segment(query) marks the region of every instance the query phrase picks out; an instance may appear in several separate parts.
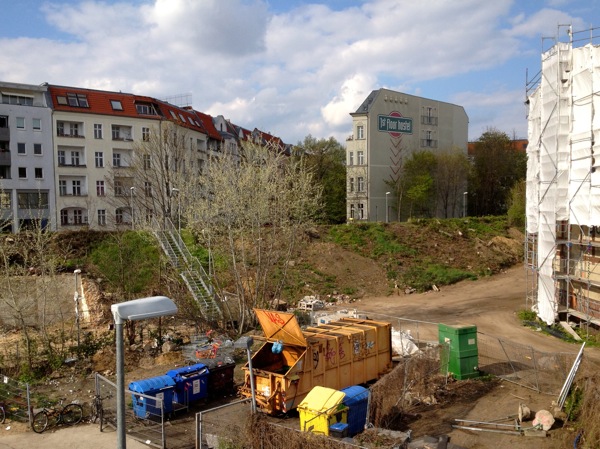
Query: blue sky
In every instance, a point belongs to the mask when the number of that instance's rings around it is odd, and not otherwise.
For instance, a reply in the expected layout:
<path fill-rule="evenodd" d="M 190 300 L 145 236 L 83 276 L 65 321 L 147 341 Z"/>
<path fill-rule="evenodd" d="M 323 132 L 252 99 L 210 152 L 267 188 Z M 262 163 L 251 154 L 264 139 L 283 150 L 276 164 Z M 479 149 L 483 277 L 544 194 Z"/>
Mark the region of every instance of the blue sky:
<path fill-rule="evenodd" d="M 359 106 L 371 90 L 382 87 L 464 106 L 469 118 L 469 140 L 474 140 L 491 127 L 515 136 L 527 138 L 525 99 L 526 70 L 531 78 L 540 70 L 541 53 L 558 40 L 568 41 L 567 24 L 572 27 L 575 37 L 586 38 L 578 46 L 588 43 L 590 34 L 577 32 L 600 26 L 600 0 L 421 0 L 334 0 L 330 1 L 274 0 L 68 0 L 64 1 L 0 0 L 3 18 L 0 37 L 0 80 L 32 84 L 48 83 L 136 93 L 162 99 L 190 93 L 195 109 L 214 115 L 222 114 L 236 124 L 273 133 L 293 145 L 309 134 L 319 138 L 336 137 L 342 144 L 351 132 L 351 113 Z M 600 28 L 592 34 L 600 37 Z"/>

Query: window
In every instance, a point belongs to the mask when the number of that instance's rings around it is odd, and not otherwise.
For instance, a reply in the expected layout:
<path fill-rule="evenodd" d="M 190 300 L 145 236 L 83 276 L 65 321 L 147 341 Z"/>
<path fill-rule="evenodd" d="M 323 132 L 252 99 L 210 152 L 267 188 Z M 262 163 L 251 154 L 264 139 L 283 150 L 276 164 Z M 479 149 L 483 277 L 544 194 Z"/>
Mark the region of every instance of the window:
<path fill-rule="evenodd" d="M 19 192 L 17 195 L 19 209 L 48 209 L 48 192 Z"/>
<path fill-rule="evenodd" d="M 0 95 L 2 103 L 7 104 L 27 106 L 33 106 L 33 97 L 24 95 L 13 94 L 9 94 L 3 93 L 5 94 Z"/>
<path fill-rule="evenodd" d="M 142 140 L 146 142 L 148 142 L 150 139 L 150 129 L 147 127 L 142 127 Z"/>
<path fill-rule="evenodd" d="M 61 221 L 61 225 L 67 225 L 69 224 L 68 217 L 68 211 L 64 209 L 60 212 Z"/>
<path fill-rule="evenodd" d="M 41 131 L 41 119 L 37 118 L 33 118 L 32 121 L 32 127 L 34 131 Z"/>
<path fill-rule="evenodd" d="M 60 121 L 61 122 L 57 122 L 57 136 L 68 137 L 80 137 L 79 127 L 79 123 L 68 122 L 64 122 Z"/>
<path fill-rule="evenodd" d="M 77 180 L 73 180 L 72 183 L 72 194 L 76 196 L 81 196 L 81 181 Z"/>
<path fill-rule="evenodd" d="M 34 170 L 34 174 L 36 179 L 43 179 L 43 169 L 39 167 L 36 167 Z"/>
<path fill-rule="evenodd" d="M 11 195 L 9 192 L 3 191 L 1 192 L 0 193 L 0 208 L 3 209 L 9 209 L 12 207 L 11 202 Z"/>
<path fill-rule="evenodd" d="M 350 179 L 350 183 L 349 188 L 350 192 L 354 192 L 355 186 L 355 178 L 353 177 L 351 178 Z"/>
<path fill-rule="evenodd" d="M 75 137 L 79 137 L 79 124 L 75 123 L 71 123 L 70 128 L 70 136 Z"/>
<path fill-rule="evenodd" d="M 144 182 L 144 188 L 145 196 L 150 197 L 152 197 L 152 186 L 151 182 L 146 182 L 148 181 Z"/>
<path fill-rule="evenodd" d="M 352 166 L 354 165 L 354 152 L 350 151 L 349 154 L 349 165 Z"/>
<path fill-rule="evenodd" d="M 34 155 L 42 155 L 42 144 L 36 143 L 34 145 Z"/>
<path fill-rule="evenodd" d="M 115 219 L 117 224 L 121 224 L 124 223 L 123 218 L 123 210 L 122 208 L 118 208 L 116 211 Z"/>
<path fill-rule="evenodd" d="M 89 107 L 89 106 L 86 95 L 83 94 L 67 93 L 67 98 L 68 104 L 69 106 L 78 107 Z M 58 96 L 57 99 L 60 105 L 61 104 Z"/>
<path fill-rule="evenodd" d="M 136 104 L 136 109 L 138 113 L 138 114 L 149 115 L 156 115 L 154 107 L 150 104 L 147 104 L 140 103 Z"/>
<path fill-rule="evenodd" d="M 56 97 L 58 105 L 66 105 L 68 104 L 66 96 L 58 96 Z"/>
<path fill-rule="evenodd" d="M 94 124 L 94 138 L 97 139 L 102 139 L 103 137 L 103 133 L 102 124 Z"/>
<path fill-rule="evenodd" d="M 352 204 L 350 206 L 350 218 L 353 219 L 354 219 L 355 215 L 355 206 L 356 205 Z"/>
<path fill-rule="evenodd" d="M 113 153 L 113 166 L 116 167 L 121 167 L 121 154 L 119 153 Z"/>
<path fill-rule="evenodd" d="M 364 208 L 364 204 L 360 203 L 362 204 L 358 204 L 358 219 L 364 219 L 365 217 Z"/>
<path fill-rule="evenodd" d="M 358 177 L 357 180 L 357 191 L 359 192 L 363 192 L 365 187 L 364 182 L 364 178 L 362 177 Z"/>
<path fill-rule="evenodd" d="M 357 139 L 364 139 L 364 126 L 362 125 L 358 125 L 357 128 Z"/>
<path fill-rule="evenodd" d="M 106 210 L 104 209 L 98 209 L 97 212 L 98 225 L 103 226 L 107 225 L 106 224 Z"/>
<path fill-rule="evenodd" d="M 8 128 L 8 116 L 0 116 L 0 128 Z"/>
<path fill-rule="evenodd" d="M 99 180 L 100 181 L 96 181 L 96 188 L 97 196 L 105 196 L 106 193 L 105 188 L 105 181 Z"/>
<path fill-rule="evenodd" d="M 81 209 L 74 209 L 73 212 L 73 220 L 74 224 L 83 224 L 83 220 L 82 211 Z"/>
<path fill-rule="evenodd" d="M 357 161 L 358 165 L 364 165 L 365 161 L 364 160 L 364 151 L 357 151 Z"/>
<path fill-rule="evenodd" d="M 100 168 L 104 167 L 103 152 L 95 152 L 95 167 Z"/>
<path fill-rule="evenodd" d="M 57 135 L 59 136 L 63 136 L 65 135 L 64 128 L 64 122 L 57 122 Z"/>
<path fill-rule="evenodd" d="M 25 143 L 17 143 L 17 153 L 20 154 L 26 154 L 26 147 Z"/>
<path fill-rule="evenodd" d="M 80 164 L 80 152 L 78 151 L 72 151 L 71 154 L 71 162 L 73 166 L 79 166 Z"/>
<path fill-rule="evenodd" d="M 119 180 L 115 180 L 114 186 L 114 190 L 115 196 L 123 196 L 124 194 L 124 189 L 123 182 Z"/>
<path fill-rule="evenodd" d="M 18 174 L 19 178 L 23 179 L 27 178 L 27 171 L 26 167 L 18 167 Z"/>
<path fill-rule="evenodd" d="M 151 169 L 151 159 L 150 155 L 144 154 L 143 157 L 143 168 L 144 170 L 148 170 Z"/>
<path fill-rule="evenodd" d="M 67 185 L 66 180 L 59 180 L 59 194 L 60 196 L 64 196 L 67 195 Z"/>
<path fill-rule="evenodd" d="M 127 126 L 112 125 L 111 129 L 112 133 L 112 139 L 115 140 L 121 140 L 128 141 L 132 140 L 132 131 L 131 127 Z"/>
<path fill-rule="evenodd" d="M 58 160 L 58 164 L 59 166 L 63 166 L 66 165 L 66 161 L 65 152 L 64 150 L 58 150 L 57 158 Z"/>
<path fill-rule="evenodd" d="M 25 118 L 23 117 L 17 117 L 16 120 L 16 128 L 19 129 L 25 129 Z"/>
<path fill-rule="evenodd" d="M 111 106 L 113 110 L 122 111 L 123 109 L 121 101 L 117 100 L 110 100 Z"/>

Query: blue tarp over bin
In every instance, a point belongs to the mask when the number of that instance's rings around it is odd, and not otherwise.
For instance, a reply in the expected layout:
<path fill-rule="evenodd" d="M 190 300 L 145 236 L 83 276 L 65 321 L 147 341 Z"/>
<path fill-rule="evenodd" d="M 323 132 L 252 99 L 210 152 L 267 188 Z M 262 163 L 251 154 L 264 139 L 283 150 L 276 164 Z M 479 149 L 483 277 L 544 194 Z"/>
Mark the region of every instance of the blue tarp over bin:
<path fill-rule="evenodd" d="M 175 402 L 186 405 L 204 398 L 208 396 L 208 382 L 209 370 L 207 366 L 201 363 L 183 367 L 168 371 L 166 375 L 170 377 L 175 381 L 174 398 Z"/>
<path fill-rule="evenodd" d="M 360 386 L 352 386 L 341 390 L 345 395 L 344 399 L 342 403 L 348 407 L 348 436 L 351 437 L 363 431 L 365 426 L 368 412 L 369 390 Z"/>
<path fill-rule="evenodd" d="M 129 384 L 129 390 L 159 399 L 162 399 L 164 414 L 170 414 L 173 410 L 173 397 L 175 382 L 170 376 L 164 375 L 156 377 L 142 380 L 134 381 Z M 159 417 L 162 415 L 159 401 L 136 394 L 132 394 L 133 408 L 135 415 L 140 418 L 147 419 L 151 418 L 152 416 Z"/>

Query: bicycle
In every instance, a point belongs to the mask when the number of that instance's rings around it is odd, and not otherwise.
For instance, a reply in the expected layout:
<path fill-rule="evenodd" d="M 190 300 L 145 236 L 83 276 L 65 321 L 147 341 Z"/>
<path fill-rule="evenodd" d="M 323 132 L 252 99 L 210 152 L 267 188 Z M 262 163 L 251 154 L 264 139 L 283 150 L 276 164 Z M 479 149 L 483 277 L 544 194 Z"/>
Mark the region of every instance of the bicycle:
<path fill-rule="evenodd" d="M 5 422 L 6 416 L 5 405 L 6 404 L 0 403 L 0 424 L 2 424 Z"/>
<path fill-rule="evenodd" d="M 35 433 L 42 433 L 47 429 L 50 421 L 57 421 L 52 424 L 57 425 L 63 423 L 67 425 L 74 425 L 80 422 L 83 416 L 83 410 L 81 405 L 73 403 L 68 404 L 62 408 L 62 398 L 59 404 L 59 408 L 55 408 L 45 407 L 34 415 L 32 423 L 32 428 Z"/>
<path fill-rule="evenodd" d="M 102 433 L 103 429 L 104 419 L 104 415 L 103 400 L 108 399 L 112 397 L 111 393 L 104 397 L 98 394 L 96 394 L 93 399 L 93 401 L 91 405 L 90 422 L 94 423 L 99 419 L 100 430 Z"/>

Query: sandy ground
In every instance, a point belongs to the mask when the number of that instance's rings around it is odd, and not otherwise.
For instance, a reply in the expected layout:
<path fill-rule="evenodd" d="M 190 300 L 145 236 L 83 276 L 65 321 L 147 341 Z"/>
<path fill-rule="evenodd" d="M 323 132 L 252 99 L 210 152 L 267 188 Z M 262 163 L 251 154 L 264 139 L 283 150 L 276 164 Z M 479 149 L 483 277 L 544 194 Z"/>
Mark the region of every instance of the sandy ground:
<path fill-rule="evenodd" d="M 498 275 L 478 281 L 468 281 L 444 288 L 440 291 L 421 294 L 387 296 L 364 299 L 352 305 L 360 310 L 381 317 L 397 317 L 449 324 L 475 324 L 480 332 L 528 345 L 545 352 L 578 352 L 578 346 L 564 342 L 522 326 L 515 313 L 525 308 L 526 272 L 521 265 Z M 116 447 L 116 433 L 111 430 L 100 433 L 97 425 L 80 425 L 73 428 L 63 428 L 39 435 L 26 428 L 17 428 L 21 425 L 8 423 L 0 429 L 0 449 L 30 449 L 38 447 L 87 448 L 107 449 Z M 551 405 L 552 397 L 544 396 L 514 384 L 505 382 L 483 401 L 479 402 L 463 417 L 470 419 L 492 418 L 516 413 L 519 402 L 525 402 L 534 410 Z M 532 447 L 550 449 L 566 447 L 551 437 L 543 439 L 453 430 L 449 434 L 453 443 L 474 449 L 509 447 L 516 449 Z M 600 360 L 597 348 L 591 348 L 586 351 L 586 359 Z M 127 446 L 131 448 L 148 447 L 141 443 L 128 438 Z"/>

